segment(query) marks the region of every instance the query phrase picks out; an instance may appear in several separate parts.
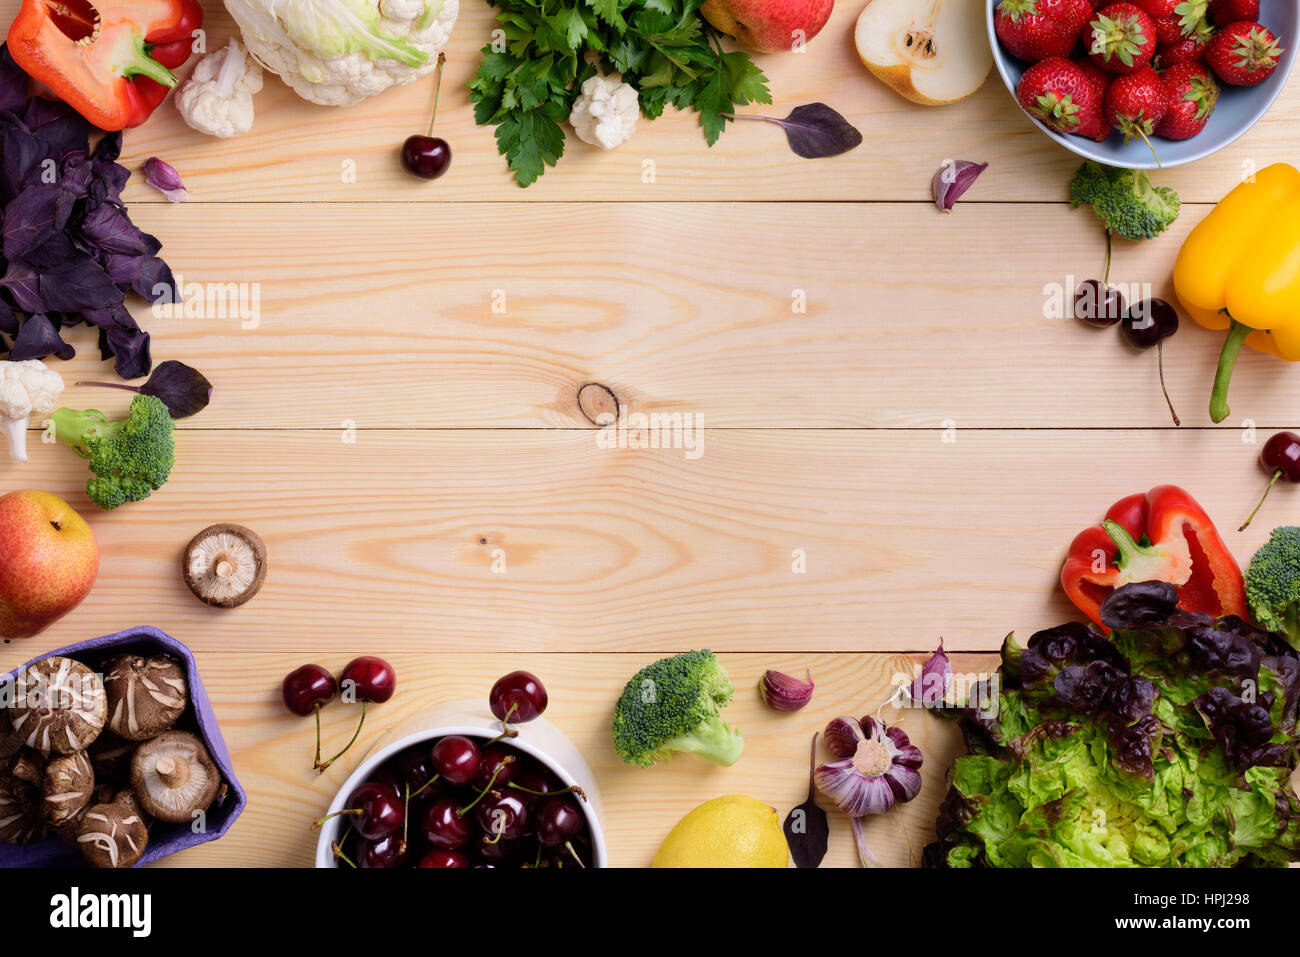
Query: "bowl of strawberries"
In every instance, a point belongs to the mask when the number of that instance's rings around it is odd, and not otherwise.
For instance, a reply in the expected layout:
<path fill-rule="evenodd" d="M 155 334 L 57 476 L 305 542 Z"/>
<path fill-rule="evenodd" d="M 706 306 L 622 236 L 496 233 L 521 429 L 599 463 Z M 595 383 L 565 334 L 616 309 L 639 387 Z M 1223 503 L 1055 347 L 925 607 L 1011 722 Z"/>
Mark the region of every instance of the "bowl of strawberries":
<path fill-rule="evenodd" d="M 1232 143 L 1260 119 L 1281 92 L 1294 65 L 1300 14 L 1293 0 L 988 0 L 987 27 L 997 69 L 1020 106 L 1048 135 L 1077 154 L 1114 167 L 1145 169 L 1182 165 L 1203 158 Z"/>

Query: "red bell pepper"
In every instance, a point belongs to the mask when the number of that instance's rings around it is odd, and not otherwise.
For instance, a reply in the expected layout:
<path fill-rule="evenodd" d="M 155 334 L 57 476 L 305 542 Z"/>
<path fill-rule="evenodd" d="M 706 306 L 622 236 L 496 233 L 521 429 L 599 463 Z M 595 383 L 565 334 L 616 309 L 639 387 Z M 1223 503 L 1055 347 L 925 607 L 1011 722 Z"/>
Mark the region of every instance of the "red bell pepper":
<path fill-rule="evenodd" d="M 197 0 L 93 0 L 33 0 L 25 0 L 9 30 L 7 43 L 14 60 L 31 76 L 45 85 L 94 125 L 106 131 L 115 131 L 143 124 L 177 81 L 170 69 L 183 64 L 190 54 L 193 32 L 201 26 L 204 16 Z"/>
<path fill-rule="evenodd" d="M 1205 613 L 1215 617 L 1230 615 L 1248 617 L 1243 578 L 1239 566 L 1205 512 L 1187 492 L 1177 486 L 1165 485 L 1121 499 L 1110 508 L 1102 524 L 1083 530 L 1071 544 L 1061 575 L 1062 586 L 1073 603 L 1096 624 L 1101 625 L 1099 608 L 1106 597 L 1122 584 L 1154 580 L 1169 582 L 1178 588 L 1180 606 L 1185 610 Z"/>

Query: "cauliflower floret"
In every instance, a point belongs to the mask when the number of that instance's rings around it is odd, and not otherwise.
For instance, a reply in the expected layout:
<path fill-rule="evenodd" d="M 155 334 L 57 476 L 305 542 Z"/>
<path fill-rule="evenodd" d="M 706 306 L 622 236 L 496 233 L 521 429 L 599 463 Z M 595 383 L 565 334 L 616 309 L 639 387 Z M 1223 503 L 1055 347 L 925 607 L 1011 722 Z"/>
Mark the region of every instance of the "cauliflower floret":
<path fill-rule="evenodd" d="M 231 39 L 227 47 L 200 59 L 192 75 L 175 92 L 175 103 L 186 123 L 197 131 L 219 138 L 229 138 L 246 133 L 252 128 L 254 117 L 253 94 L 261 91 L 263 83 L 262 68 L 254 61 L 250 61 L 238 41 Z"/>
<path fill-rule="evenodd" d="M 448 42 L 458 14 L 458 0 L 226 0 L 226 5 L 240 27 L 249 52 L 265 68 L 278 75 L 303 98 L 322 105 L 346 106 L 430 74 L 437 66 L 437 55 Z"/>
<path fill-rule="evenodd" d="M 64 382 L 60 374 L 47 368 L 41 360 L 0 361 L 0 431 L 7 436 L 11 458 L 19 462 L 27 462 L 26 435 L 29 415 L 34 414 L 44 415 L 53 411 L 64 389 Z"/>
<path fill-rule="evenodd" d="M 638 93 L 631 85 L 621 81 L 621 77 L 596 75 L 583 82 L 580 96 L 576 99 L 570 114 L 569 121 L 578 137 L 585 142 L 609 151 L 628 140 L 634 134 L 639 113 Z"/>

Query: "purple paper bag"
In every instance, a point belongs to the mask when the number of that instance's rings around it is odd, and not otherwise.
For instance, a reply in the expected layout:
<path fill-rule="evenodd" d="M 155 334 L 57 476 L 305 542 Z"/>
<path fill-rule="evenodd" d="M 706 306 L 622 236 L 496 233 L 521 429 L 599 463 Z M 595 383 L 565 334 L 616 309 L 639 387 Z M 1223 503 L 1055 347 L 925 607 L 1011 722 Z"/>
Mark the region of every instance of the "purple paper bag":
<path fill-rule="evenodd" d="M 125 652 L 164 653 L 182 662 L 187 678 L 191 706 L 176 724 L 176 728 L 194 732 L 203 740 L 227 787 L 226 791 L 207 812 L 204 833 L 194 833 L 189 824 L 172 824 L 155 820 L 149 827 L 149 844 L 137 866 L 145 865 L 187 848 L 218 839 L 225 834 L 242 812 L 247 802 L 246 795 L 235 776 L 229 754 L 191 652 L 183 643 L 152 627 L 140 626 L 116 634 L 91 639 L 43 654 L 0 679 L 0 684 L 11 682 L 35 661 L 54 655 L 70 657 L 96 670 L 110 659 Z M 56 836 L 51 836 L 41 843 L 23 846 L 0 843 L 0 867 L 87 867 L 78 851 Z"/>

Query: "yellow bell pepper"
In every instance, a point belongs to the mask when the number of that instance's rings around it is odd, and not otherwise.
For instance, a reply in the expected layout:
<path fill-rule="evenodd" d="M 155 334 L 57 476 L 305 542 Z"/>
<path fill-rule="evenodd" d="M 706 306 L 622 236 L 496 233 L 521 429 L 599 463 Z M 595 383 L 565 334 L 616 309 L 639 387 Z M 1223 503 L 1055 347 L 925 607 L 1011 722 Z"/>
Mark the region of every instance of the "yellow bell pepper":
<path fill-rule="evenodd" d="M 1228 333 L 1222 349 L 1210 402 L 1210 416 L 1215 423 L 1228 417 L 1227 391 L 1242 343 L 1292 362 L 1300 359 L 1300 171 L 1287 164 L 1274 164 L 1258 172 L 1253 181 L 1240 183 L 1192 230 L 1181 249 L 1174 268 L 1174 290 L 1185 311 L 1201 326 Z"/>

